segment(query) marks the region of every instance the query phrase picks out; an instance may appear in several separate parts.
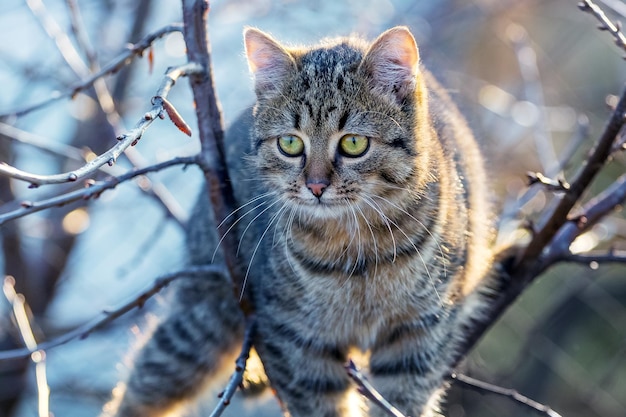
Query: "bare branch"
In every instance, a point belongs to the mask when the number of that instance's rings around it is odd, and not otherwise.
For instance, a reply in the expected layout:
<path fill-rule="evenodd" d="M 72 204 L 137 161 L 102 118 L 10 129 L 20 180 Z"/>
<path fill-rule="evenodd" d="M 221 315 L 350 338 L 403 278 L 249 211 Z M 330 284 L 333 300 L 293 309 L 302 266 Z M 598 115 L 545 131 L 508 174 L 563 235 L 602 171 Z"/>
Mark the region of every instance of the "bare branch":
<path fill-rule="evenodd" d="M 165 275 L 155 280 L 151 287 L 129 302 L 114 310 L 103 312 L 100 317 L 82 325 L 57 338 L 44 342 L 38 344 L 32 347 L 35 350 L 42 351 L 65 344 L 75 339 L 84 339 L 93 332 L 107 325 L 128 312 L 136 308 L 141 308 L 145 303 L 149 299 L 175 280 L 182 278 L 187 278 L 200 277 L 210 273 L 226 274 L 228 272 L 220 265 L 206 265 L 193 267 Z M 10 360 L 28 357 L 31 353 L 31 349 L 14 349 L 0 352 L 0 362 Z"/>
<path fill-rule="evenodd" d="M 38 413 L 39 417 L 49 417 L 49 402 L 50 390 L 47 382 L 46 369 L 45 352 L 38 350 L 36 340 L 28 317 L 27 308 L 23 294 L 17 294 L 15 290 L 15 279 L 11 276 L 6 276 L 4 282 L 3 289 L 5 296 L 11 305 L 14 316 L 21 336 L 26 347 L 31 353 L 30 357 L 35 365 L 36 384 L 38 395 Z"/>
<path fill-rule="evenodd" d="M 20 209 L 8 212 L 0 215 L 0 226 L 9 221 L 25 216 L 29 214 L 57 206 L 61 206 L 79 200 L 86 200 L 100 195 L 103 191 L 115 188 L 119 184 L 132 178 L 143 175 L 150 172 L 155 172 L 171 166 L 182 165 L 198 164 L 198 159 L 196 155 L 191 157 L 180 157 L 169 160 L 141 169 L 130 171 L 125 174 L 102 181 L 81 189 L 57 196 L 52 197 L 45 200 L 34 202 L 24 201 Z"/>
<path fill-rule="evenodd" d="M 243 278 L 237 275 L 237 262 L 235 258 L 237 244 L 235 233 L 224 234 L 223 231 L 236 221 L 236 216 L 230 216 L 233 212 L 235 204 L 230 180 L 226 168 L 223 141 L 224 134 L 222 117 L 214 86 L 212 75 L 211 58 L 209 48 L 207 15 L 208 17 L 209 4 L 207 0 L 182 0 L 184 27 L 184 37 L 187 48 L 188 60 L 199 64 L 205 70 L 189 78 L 195 101 L 201 147 L 201 157 L 200 166 L 204 171 L 207 188 L 216 223 L 225 226 L 218 230 L 222 242 L 220 246 L 229 271 L 242 308 L 245 313 L 249 314 L 251 309 L 246 299 L 242 297 Z"/>
<path fill-rule="evenodd" d="M 95 51 L 91 45 L 77 2 L 77 0 L 66 0 L 66 4 L 68 8 L 70 20 L 70 27 L 79 46 L 84 52 L 91 69 L 93 72 L 93 68 L 92 64 L 96 62 L 96 55 Z"/>
<path fill-rule="evenodd" d="M 571 262 L 584 264 L 593 268 L 593 269 L 597 268 L 600 264 L 611 263 L 626 263 L 626 251 L 620 251 L 610 250 L 605 252 L 597 251 L 579 254 L 570 253 L 561 256 L 560 260 L 567 262 Z"/>
<path fill-rule="evenodd" d="M 626 38 L 619 28 L 619 26 L 610 21 L 602 9 L 590 0 L 583 0 L 578 5 L 581 10 L 591 13 L 600 23 L 599 30 L 605 30 L 611 33 L 615 39 L 615 42 L 617 46 L 626 51 Z"/>
<path fill-rule="evenodd" d="M 85 154 L 88 153 L 83 150 L 73 146 L 51 140 L 45 137 L 23 130 L 11 125 L 1 122 L 0 123 L 0 135 L 25 145 L 31 146 L 51 154 L 67 158 L 83 163 L 85 162 Z"/>
<path fill-rule="evenodd" d="M 0 119 L 18 117 L 47 106 L 59 100 L 66 98 L 73 97 L 78 93 L 92 86 L 96 80 L 105 76 L 116 72 L 130 63 L 133 57 L 142 55 L 147 48 L 151 47 L 154 41 L 172 32 L 179 32 L 183 29 L 181 24 L 173 24 L 164 27 L 148 35 L 137 43 L 129 47 L 128 50 L 122 53 L 99 71 L 91 75 L 84 80 L 76 84 L 70 89 L 64 92 L 58 92 L 54 93 L 47 99 L 43 101 L 9 113 L 0 114 Z"/>
<path fill-rule="evenodd" d="M 371 401 L 377 406 L 384 411 L 391 417 L 407 417 L 403 414 L 392 405 L 375 389 L 358 369 L 353 361 L 349 360 L 345 367 L 349 377 L 357 384 L 360 393 Z"/>
<path fill-rule="evenodd" d="M 153 99 L 153 106 L 135 126 L 135 127 L 128 132 L 118 137 L 118 143 L 108 151 L 98 156 L 83 166 L 75 170 L 61 174 L 47 175 L 32 174 L 18 169 L 5 164 L 0 164 L 0 174 L 24 181 L 30 182 L 32 186 L 38 186 L 44 184 L 56 184 L 70 182 L 74 182 L 95 172 L 102 166 L 106 164 L 112 165 L 123 151 L 137 143 L 147 129 L 156 118 L 160 117 L 164 109 L 163 100 L 167 95 L 169 91 L 179 77 L 194 74 L 201 70 L 197 64 L 191 63 L 172 69 L 168 70 L 156 95 Z"/>
<path fill-rule="evenodd" d="M 492 384 L 461 374 L 453 373 L 450 377 L 467 387 L 473 389 L 481 393 L 489 393 L 506 397 L 526 407 L 545 415 L 549 417 L 561 417 L 561 415 L 546 405 L 542 404 L 527 397 L 512 389 L 505 388 Z"/>
<path fill-rule="evenodd" d="M 524 88 L 526 99 L 538 108 L 538 118 L 534 126 L 533 136 L 538 159 L 541 163 L 542 168 L 550 177 L 559 174 L 560 166 L 554 148 L 553 140 L 551 136 L 547 118 L 545 101 L 543 87 L 541 82 L 539 69 L 537 64 L 536 53 L 532 46 L 526 29 L 522 26 L 518 24 L 510 24 L 507 28 L 506 33 L 514 49 Z"/>
<path fill-rule="evenodd" d="M 620 177 L 608 188 L 599 195 L 588 202 L 582 209 L 579 214 L 569 219 L 567 223 L 560 229 L 546 248 L 544 259 L 544 263 L 548 266 L 552 263 L 570 256 L 570 252 L 569 247 L 576 237 L 594 225 L 607 214 L 612 211 L 626 200 L 626 174 Z"/>
<path fill-rule="evenodd" d="M 54 41 L 63 58 L 75 74 L 81 77 L 86 76 L 89 71 L 67 35 L 58 24 L 47 10 L 42 0 L 26 0 L 26 4 L 33 14 L 38 20 L 40 24 L 49 37 Z"/>
<path fill-rule="evenodd" d="M 247 361 L 248 360 L 253 343 L 254 334 L 256 326 L 256 322 L 253 316 L 249 316 L 247 319 L 243 342 L 241 351 L 235 363 L 236 365 L 235 371 L 231 376 L 225 390 L 218 395 L 220 399 L 218 404 L 210 415 L 210 417 L 220 417 L 231 401 L 233 396 L 242 383 Z"/>
<path fill-rule="evenodd" d="M 538 183 L 544 185 L 548 189 L 554 191 L 565 191 L 569 190 L 570 186 L 566 181 L 560 178 L 556 179 L 549 178 L 539 172 L 528 172 L 527 176 L 529 180 L 529 186 Z"/>
<path fill-rule="evenodd" d="M 625 121 L 626 107 L 626 89 L 625 89 L 602 135 L 597 142 L 595 147 L 571 183 L 570 188 L 561 198 L 544 223 L 540 225 L 533 238 L 517 261 L 518 265 L 528 262 L 534 262 L 547 244 L 567 220 L 567 216 L 572 208 L 578 201 L 596 175 L 604 165 L 610 154 L 614 142 Z"/>

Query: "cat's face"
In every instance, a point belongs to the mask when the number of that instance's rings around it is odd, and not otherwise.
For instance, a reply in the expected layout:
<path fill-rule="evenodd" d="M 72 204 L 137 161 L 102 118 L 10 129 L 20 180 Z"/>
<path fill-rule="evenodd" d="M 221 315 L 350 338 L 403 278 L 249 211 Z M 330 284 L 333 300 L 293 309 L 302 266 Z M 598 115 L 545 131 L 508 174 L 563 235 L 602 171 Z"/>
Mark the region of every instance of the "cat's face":
<path fill-rule="evenodd" d="M 387 200 L 408 187 L 415 170 L 415 148 L 414 115 L 410 107 L 417 55 L 408 56 L 406 64 L 412 67 L 401 77 L 392 73 L 389 79 L 377 75 L 381 65 L 388 65 L 387 71 L 399 71 L 388 64 L 389 57 L 382 51 L 359 45 L 338 43 L 304 51 L 286 50 L 262 32 L 248 30 L 246 37 L 248 54 L 255 77 L 258 101 L 255 110 L 253 137 L 254 160 L 261 180 L 286 206 L 317 217 L 350 215 L 380 206 Z M 406 37 L 396 41 L 408 42 Z M 397 61 L 398 53 L 391 56 Z"/>

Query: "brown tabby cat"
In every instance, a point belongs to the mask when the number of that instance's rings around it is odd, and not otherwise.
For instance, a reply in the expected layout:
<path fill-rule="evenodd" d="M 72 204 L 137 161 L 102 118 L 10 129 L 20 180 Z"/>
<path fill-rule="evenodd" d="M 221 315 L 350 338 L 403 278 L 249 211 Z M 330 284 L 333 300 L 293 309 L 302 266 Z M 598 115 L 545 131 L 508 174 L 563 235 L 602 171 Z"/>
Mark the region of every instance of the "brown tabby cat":
<path fill-rule="evenodd" d="M 365 369 L 375 387 L 400 411 L 414 417 L 435 415 L 456 348 L 464 338 L 465 328 L 482 311 L 486 276 L 492 262 L 492 233 L 485 175 L 478 147 L 461 114 L 429 73 L 420 65 L 416 42 L 407 28 L 398 26 L 383 33 L 372 44 L 353 38 L 330 40 L 311 48 L 287 48 L 256 28 L 244 31 L 247 59 L 255 80 L 257 104 L 233 125 L 226 138 L 228 164 L 238 202 L 240 222 L 228 233 L 238 233 L 242 273 L 256 314 L 257 330 L 254 343 L 286 415 L 332 417 L 380 416 L 384 413 L 357 394 L 343 366 L 355 353 L 363 356 Z M 230 371 L 242 339 L 243 317 L 228 280 L 216 275 L 180 281 L 173 309 L 139 353 L 117 412 L 120 417 L 161 416 L 198 392 L 226 364 Z M 201 197 L 189 229 L 189 251 L 192 264 L 209 264 L 218 243 L 207 197 Z"/>

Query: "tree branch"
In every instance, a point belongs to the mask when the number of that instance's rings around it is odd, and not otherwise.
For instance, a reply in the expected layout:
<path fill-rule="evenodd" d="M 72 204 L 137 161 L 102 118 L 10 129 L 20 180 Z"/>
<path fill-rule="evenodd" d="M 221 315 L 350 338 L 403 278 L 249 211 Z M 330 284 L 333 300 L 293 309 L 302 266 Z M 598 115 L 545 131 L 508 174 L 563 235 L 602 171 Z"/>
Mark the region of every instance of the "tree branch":
<path fill-rule="evenodd" d="M 153 100 L 153 106 L 135 126 L 135 127 L 125 134 L 118 136 L 118 143 L 108 151 L 98 156 L 78 169 L 65 173 L 50 175 L 41 175 L 25 172 L 4 163 L 0 164 L 0 174 L 28 182 L 34 187 L 45 184 L 54 184 L 74 182 L 93 173 L 106 164 L 112 165 L 123 151 L 136 144 L 155 119 L 160 117 L 165 107 L 163 103 L 171 88 L 179 77 L 194 74 L 201 71 L 200 67 L 192 62 L 182 66 L 168 70 Z"/>
<path fill-rule="evenodd" d="M 182 278 L 200 277 L 210 273 L 226 274 L 225 269 L 219 265 L 207 265 L 192 267 L 165 275 L 155 280 L 151 287 L 129 302 L 111 311 L 104 311 L 101 316 L 70 331 L 54 339 L 31 346 L 31 349 L 17 349 L 2 351 L 0 353 L 0 362 L 10 360 L 28 357 L 33 350 L 42 351 L 65 344 L 75 339 L 83 339 L 89 336 L 93 332 L 107 325 L 128 312 L 136 308 L 140 308 L 144 305 L 146 301 L 159 292 L 173 281 Z"/>
<path fill-rule="evenodd" d="M 14 316 L 21 336 L 26 347 L 30 353 L 30 357 L 35 366 L 36 383 L 38 396 L 38 413 L 39 417 L 49 417 L 49 402 L 50 390 L 47 382 L 46 369 L 45 353 L 37 348 L 36 340 L 28 316 L 26 303 L 23 295 L 15 292 L 15 279 L 11 276 L 6 276 L 4 282 L 3 289 L 5 296 L 11 305 Z"/>
<path fill-rule="evenodd" d="M 512 389 L 505 388 L 492 384 L 461 374 L 453 373 L 452 378 L 461 384 L 478 392 L 483 393 L 489 393 L 506 397 L 526 407 L 545 415 L 549 417 L 562 417 L 561 415 L 546 405 L 542 404 L 527 397 Z"/>
<path fill-rule="evenodd" d="M 30 105 L 18 110 L 7 113 L 0 114 L 0 119 L 19 117 L 31 112 L 47 106 L 59 100 L 66 98 L 73 97 L 78 93 L 92 86 L 99 78 L 116 72 L 130 63 L 133 57 L 142 55 L 144 51 L 152 45 L 154 41 L 170 33 L 182 31 L 182 24 L 171 24 L 160 29 L 148 35 L 137 43 L 129 47 L 128 50 L 122 53 L 99 71 L 91 75 L 82 81 L 76 84 L 70 89 L 64 92 L 58 92 L 54 93 L 47 99 L 38 103 Z"/>
<path fill-rule="evenodd" d="M 570 255 L 569 247 L 576 237 L 594 225 L 605 216 L 626 200 L 626 174 L 618 178 L 612 185 L 599 195 L 592 199 L 584 206 L 579 214 L 570 218 L 566 224 L 559 230 L 545 250 L 544 259 L 544 263 L 548 266 L 555 262 L 562 260 Z"/>
<path fill-rule="evenodd" d="M 597 251 L 578 254 L 571 253 L 561 255 L 560 260 L 566 262 L 581 263 L 590 266 L 595 269 L 601 264 L 606 263 L 626 263 L 626 251 L 618 251 L 610 250 L 605 252 Z"/>
<path fill-rule="evenodd" d="M 218 404 L 210 415 L 210 417 L 219 417 L 230 403 L 236 391 L 242 384 L 247 361 L 252 347 L 256 323 L 253 316 L 248 316 L 246 323 L 246 328 L 240 354 L 235 362 L 236 366 L 235 371 L 231 376 L 225 390 L 218 395 L 220 399 Z"/>
<path fill-rule="evenodd" d="M 240 298 L 240 304 L 246 314 L 250 314 L 250 306 L 246 299 L 241 299 L 243 280 L 238 273 L 236 255 L 237 242 L 235 233 L 226 234 L 222 233 L 237 219 L 233 214 L 235 202 L 230 180 L 226 168 L 223 140 L 224 134 L 222 117 L 213 81 L 207 26 L 209 4 L 207 0 L 182 0 L 184 28 L 183 34 L 187 48 L 188 60 L 199 64 L 204 70 L 189 78 L 196 105 L 196 111 L 201 147 L 201 159 L 199 163 L 205 175 L 206 185 L 214 215 L 216 223 L 225 226 L 218 230 L 221 242 L 220 247 L 224 256 L 225 262 L 233 281 L 235 294 Z"/>
<path fill-rule="evenodd" d="M 539 227 L 531 241 L 516 262 L 518 266 L 535 262 L 543 249 L 567 220 L 568 213 L 578 201 L 593 179 L 604 165 L 611 152 L 613 143 L 625 121 L 624 116 L 626 112 L 626 89 L 625 89 L 616 108 L 607 124 L 603 133 L 597 142 L 595 147 L 571 183 L 570 188 L 560 199 L 556 207 L 550 214 L 545 223 Z"/>
<path fill-rule="evenodd" d="M 135 177 L 143 175 L 150 172 L 155 172 L 176 165 L 183 165 L 198 164 L 198 156 L 182 157 L 176 158 L 143 168 L 128 172 L 117 177 L 113 177 L 107 180 L 99 182 L 84 188 L 36 202 L 24 201 L 21 208 L 0 215 L 0 226 L 7 222 L 30 214 L 36 212 L 57 206 L 61 206 L 75 201 L 88 199 L 99 196 L 103 191 L 115 188 L 119 184 Z"/>
<path fill-rule="evenodd" d="M 359 393 L 366 397 L 387 414 L 392 417 L 407 417 L 403 414 L 392 405 L 375 389 L 358 369 L 353 361 L 349 360 L 345 367 L 349 377 L 357 384 Z"/>
<path fill-rule="evenodd" d="M 621 24 L 615 24 L 610 21 L 602 9 L 590 0 L 583 0 L 578 5 L 580 9 L 593 15 L 600 23 L 599 29 L 608 31 L 615 38 L 615 42 L 621 49 L 626 50 L 626 38 L 621 31 Z"/>
<path fill-rule="evenodd" d="M 533 281 L 562 256 L 569 254 L 569 250 L 563 251 L 564 244 L 570 237 L 561 237 L 559 241 L 555 236 L 569 220 L 568 216 L 573 207 L 579 202 L 583 194 L 610 157 L 614 143 L 625 123 L 626 107 L 626 90 L 625 88 L 600 137 L 570 184 L 570 188 L 561 195 L 554 208 L 550 210 L 534 232 L 529 243 L 523 248 L 512 248 L 509 252 L 501 254 L 501 258 L 495 268 L 491 291 L 490 310 L 484 317 L 476 320 L 459 350 L 454 362 L 454 367 L 472 349 L 477 342 L 502 314 Z M 611 187 L 615 194 L 608 197 L 609 190 L 603 194 L 607 199 L 597 207 L 599 213 L 607 213 L 606 207 L 615 207 L 612 201 L 623 199 L 621 195 L 625 186 L 617 183 L 624 180 L 619 180 Z M 547 257 L 544 251 L 551 241 L 558 241 L 561 246 L 552 248 L 552 255 Z M 567 234 L 574 233 L 570 230 L 560 233 Z M 575 226 L 568 224 L 568 229 Z"/>

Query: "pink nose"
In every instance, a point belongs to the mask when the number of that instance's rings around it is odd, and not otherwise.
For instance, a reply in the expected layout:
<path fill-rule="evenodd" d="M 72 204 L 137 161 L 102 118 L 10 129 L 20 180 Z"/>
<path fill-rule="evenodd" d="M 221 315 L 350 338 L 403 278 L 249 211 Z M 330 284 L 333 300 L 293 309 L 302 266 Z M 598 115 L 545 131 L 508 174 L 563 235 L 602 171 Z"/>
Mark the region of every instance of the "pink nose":
<path fill-rule="evenodd" d="M 319 198 L 321 197 L 324 191 L 328 186 L 329 185 L 327 181 L 319 181 L 315 182 L 311 182 L 306 184 L 307 188 L 311 191 L 313 195 Z"/>

